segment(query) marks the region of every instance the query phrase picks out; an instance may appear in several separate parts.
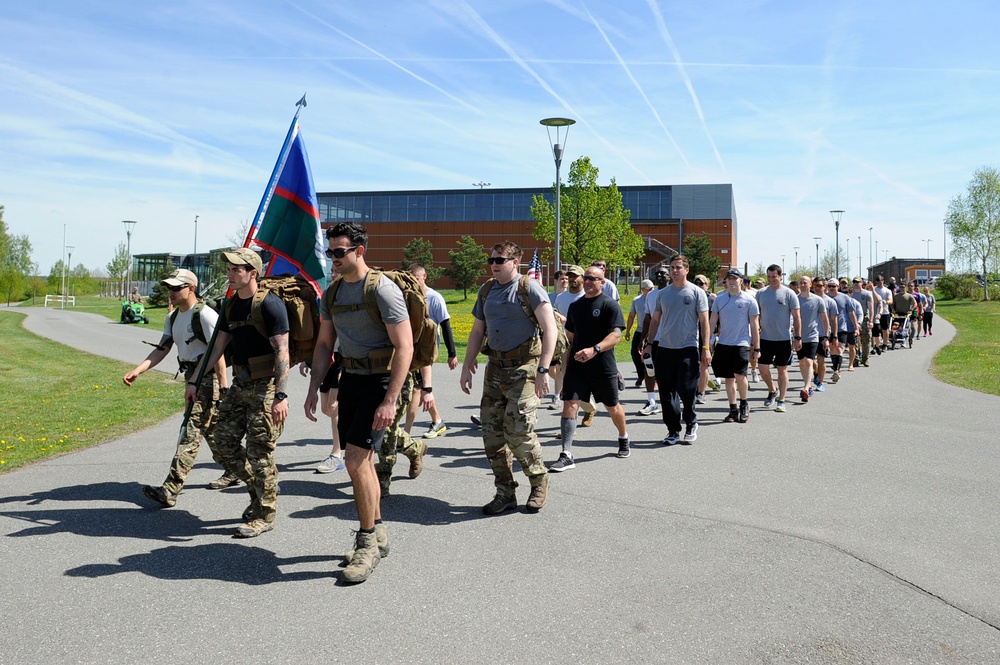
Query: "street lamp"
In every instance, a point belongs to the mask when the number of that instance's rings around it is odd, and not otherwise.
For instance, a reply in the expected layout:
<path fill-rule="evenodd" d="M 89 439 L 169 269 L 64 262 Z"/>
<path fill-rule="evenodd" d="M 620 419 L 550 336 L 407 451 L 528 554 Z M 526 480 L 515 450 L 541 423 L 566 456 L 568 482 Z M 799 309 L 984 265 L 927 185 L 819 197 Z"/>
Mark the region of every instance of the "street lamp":
<path fill-rule="evenodd" d="M 831 210 L 830 213 L 835 223 L 836 236 L 835 241 L 836 250 L 835 267 L 836 272 L 835 276 L 838 280 L 840 276 L 839 263 L 840 256 L 839 237 L 839 228 L 842 216 L 845 211 L 841 210 Z"/>
<path fill-rule="evenodd" d="M 929 263 L 929 244 L 934 241 L 931 239 L 926 239 L 922 241 L 924 241 L 926 245 L 926 246 L 927 259 Z"/>
<path fill-rule="evenodd" d="M 126 228 L 127 238 L 127 275 L 125 297 L 127 298 L 131 291 L 131 253 L 130 248 L 131 236 L 134 228 L 137 223 L 136 221 L 122 220 Z"/>
<path fill-rule="evenodd" d="M 869 234 L 870 238 L 869 247 L 869 264 L 867 274 L 868 272 L 868 280 L 872 282 L 874 277 L 872 269 L 873 263 L 873 253 L 872 249 L 873 245 L 873 234 L 872 236 L 873 227 L 869 227 Z"/>
<path fill-rule="evenodd" d="M 820 237 L 814 237 L 816 248 L 816 276 L 818 277 L 820 274 L 819 249 L 820 241 L 823 239 Z"/>
<path fill-rule="evenodd" d="M 799 248 L 798 246 L 794 246 L 793 248 L 795 252 L 795 264 L 793 267 L 793 271 L 797 270 L 798 266 L 798 252 Z"/>
<path fill-rule="evenodd" d="M 197 240 L 198 220 L 199 216 L 197 214 L 194 219 L 194 243 L 193 254 L 197 254 Z"/>
<path fill-rule="evenodd" d="M 74 249 L 74 246 L 67 246 L 66 249 L 68 254 L 67 269 L 67 284 L 66 293 L 64 294 L 64 304 L 65 306 L 66 296 L 68 296 L 71 291 L 71 285 L 72 276 L 71 272 L 72 258 L 72 253 Z"/>
<path fill-rule="evenodd" d="M 850 240 L 849 236 L 847 239 L 846 237 L 846 256 L 849 262 L 851 256 L 849 246 Z M 840 276 L 839 271 L 838 269 L 838 273 L 835 277 L 839 280 Z M 838 258 L 838 265 L 839 263 L 839 256 Z M 839 251 L 839 246 L 838 248 L 838 253 Z"/>
<path fill-rule="evenodd" d="M 66 289 L 66 271 L 65 258 L 64 259 L 62 265 L 61 281 L 62 309 L 65 309 Z M 64 224 L 64 249 L 63 256 L 65 257 L 66 251 L 66 224 Z"/>
<path fill-rule="evenodd" d="M 546 127 L 553 153 L 556 170 L 556 203 L 555 236 L 555 271 L 561 270 L 561 193 L 560 170 L 564 147 L 564 143 L 568 135 L 569 127 L 576 123 L 573 119 L 554 117 L 540 120 L 540 124 Z M 560 143 L 560 132 L 561 128 L 565 128 L 562 138 L 563 143 Z M 556 139 L 552 142 L 552 130 L 554 126 Z"/>
<path fill-rule="evenodd" d="M 471 184 L 478 187 L 482 190 L 485 186 L 490 186 L 491 184 L 492 183 L 481 181 L 479 181 Z"/>
<path fill-rule="evenodd" d="M 861 242 L 862 238 L 859 234 L 858 239 L 859 264 L 857 275 L 859 276 L 861 275 L 860 270 L 862 263 L 862 247 Z"/>
<path fill-rule="evenodd" d="M 781 255 L 782 263 L 782 284 L 786 283 L 785 282 L 785 255 Z"/>

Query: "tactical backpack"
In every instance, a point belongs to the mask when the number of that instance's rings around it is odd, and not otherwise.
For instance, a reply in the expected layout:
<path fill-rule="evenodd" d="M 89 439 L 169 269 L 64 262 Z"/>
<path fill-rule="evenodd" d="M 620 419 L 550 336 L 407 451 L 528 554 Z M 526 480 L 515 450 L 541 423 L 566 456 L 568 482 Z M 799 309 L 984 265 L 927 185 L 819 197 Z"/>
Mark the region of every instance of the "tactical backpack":
<path fill-rule="evenodd" d="M 261 336 L 268 338 L 261 305 L 268 292 L 273 293 L 284 303 L 289 325 L 288 341 L 290 365 L 311 360 L 319 331 L 318 297 L 313 287 L 301 274 L 291 275 L 266 276 L 259 279 L 258 288 L 252 297 L 250 322 Z M 273 354 L 250 358 L 251 377 L 256 379 L 273 374 Z M 237 327 L 241 324 L 230 320 L 234 298 L 226 301 L 225 312 L 230 327 Z"/>
<path fill-rule="evenodd" d="M 205 334 L 201 318 L 201 311 L 206 307 L 206 303 L 202 301 L 198 301 L 193 307 L 192 325 L 193 337 L 184 342 L 188 344 L 195 339 L 207 344 L 208 340 Z M 169 316 L 169 320 L 171 329 L 179 313 L 179 309 L 175 309 Z"/>
<path fill-rule="evenodd" d="M 334 305 L 336 295 L 342 283 L 342 276 L 337 277 L 326 291 L 326 303 L 333 319 L 341 312 L 365 310 L 379 327 L 385 327 L 376 299 L 376 289 L 382 274 L 398 286 L 402 292 L 408 313 L 413 342 L 413 355 L 409 369 L 416 370 L 433 364 L 438 355 L 437 324 L 430 318 L 424 285 L 409 271 L 387 270 L 376 267 L 370 267 L 364 279 L 362 302 L 354 305 Z M 359 359 L 342 357 L 342 366 L 346 369 L 366 369 L 372 371 L 391 370 L 396 347 L 392 346 L 372 351 L 367 358 Z"/>
<path fill-rule="evenodd" d="M 537 331 L 541 331 L 534 310 L 530 307 L 529 294 L 529 282 L 530 278 L 526 275 L 521 275 L 518 282 L 517 295 L 518 301 L 523 311 L 535 325 Z M 551 361 L 552 364 L 559 364 L 570 346 L 567 333 L 564 324 L 553 315 L 557 333 L 556 342 Z M 496 279 L 491 277 L 481 287 L 477 297 L 484 302 L 486 296 L 493 287 Z M 538 355 L 535 353 L 522 353 L 523 349 L 519 348 L 502 355 L 507 356 Z M 537 335 L 521 346 L 530 345 L 536 341 Z M 491 355 L 488 349 L 483 349 L 487 356 Z M 540 354 L 540 344 L 537 348 Z"/>

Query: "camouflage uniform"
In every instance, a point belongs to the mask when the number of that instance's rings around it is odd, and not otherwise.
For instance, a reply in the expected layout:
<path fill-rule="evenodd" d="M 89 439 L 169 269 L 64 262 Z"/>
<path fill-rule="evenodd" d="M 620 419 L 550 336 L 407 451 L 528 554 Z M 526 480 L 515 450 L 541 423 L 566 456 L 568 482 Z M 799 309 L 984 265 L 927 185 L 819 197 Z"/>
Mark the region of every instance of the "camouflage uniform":
<path fill-rule="evenodd" d="M 535 378 L 538 365 L 538 357 L 510 361 L 490 358 L 485 371 L 483 393 L 481 401 L 481 417 L 485 451 L 494 474 L 497 494 L 504 497 L 514 497 L 517 484 L 513 477 L 512 458 L 517 458 L 532 487 L 545 484 L 547 471 L 543 463 L 542 448 L 534 430 L 537 420 L 537 411 L 540 401 L 535 393 Z M 514 365 L 506 367 L 500 365 Z"/>
<path fill-rule="evenodd" d="M 383 490 L 387 490 L 389 486 L 393 469 L 397 459 L 397 453 L 402 452 L 404 456 L 412 460 L 420 455 L 426 444 L 419 439 L 415 439 L 403 428 L 403 422 L 412 398 L 416 372 L 409 372 L 403 385 L 398 402 L 395 418 L 391 426 L 386 429 L 381 448 L 378 452 L 378 460 L 375 465 L 376 472 Z"/>
<path fill-rule="evenodd" d="M 217 420 L 217 411 L 216 404 L 219 397 L 218 379 L 213 372 L 210 381 L 204 379 L 198 389 L 197 398 L 193 404 L 184 437 L 178 446 L 165 482 L 162 486 L 173 495 L 179 494 L 195 461 L 200 448 L 201 439 L 204 434 L 214 461 L 225 467 L 214 440 L 214 426 Z M 185 381 L 194 381 L 194 370 L 189 369 Z"/>
<path fill-rule="evenodd" d="M 252 516 L 247 522 L 257 518 L 272 524 L 275 519 L 278 484 L 278 475 L 273 456 L 277 441 L 283 430 L 283 423 L 273 423 L 271 411 L 275 393 L 274 378 L 249 379 L 242 366 L 233 366 L 234 381 L 219 407 L 218 418 L 214 430 L 214 439 L 225 468 L 246 483 L 251 499 Z M 245 434 L 247 447 L 240 446 Z"/>

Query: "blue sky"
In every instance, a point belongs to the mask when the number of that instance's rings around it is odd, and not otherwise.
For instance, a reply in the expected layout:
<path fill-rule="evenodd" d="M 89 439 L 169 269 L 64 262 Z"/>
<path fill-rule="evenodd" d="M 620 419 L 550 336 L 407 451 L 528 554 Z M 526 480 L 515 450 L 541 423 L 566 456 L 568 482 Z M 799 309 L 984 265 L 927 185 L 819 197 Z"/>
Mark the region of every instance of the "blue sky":
<path fill-rule="evenodd" d="M 602 184 L 733 183 L 736 203 L 740 262 L 779 262 L 813 264 L 816 235 L 831 250 L 835 233 L 828 210 L 844 209 L 840 243 L 850 237 L 855 273 L 859 235 L 867 266 L 870 234 L 881 256 L 941 256 L 947 201 L 964 190 L 976 167 L 998 165 L 1000 86 L 1000 5 L 994 2 L 737 2 L 446 0 L 358 2 L 265 1 L 131 2 L 36 0 L 5 4 L 0 15 L 0 199 L 10 231 L 29 235 L 43 273 L 62 256 L 64 223 L 75 263 L 102 269 L 126 234 L 120 220 L 136 220 L 132 253 L 193 250 L 196 214 L 199 250 L 222 246 L 245 219 L 252 218 L 299 96 L 309 93 L 301 121 L 318 191 L 465 188 L 482 179 L 497 187 L 549 186 L 555 178 L 551 152 L 540 118 L 563 115 L 577 120 L 567 139 L 565 164 L 585 154 L 600 168 Z"/>

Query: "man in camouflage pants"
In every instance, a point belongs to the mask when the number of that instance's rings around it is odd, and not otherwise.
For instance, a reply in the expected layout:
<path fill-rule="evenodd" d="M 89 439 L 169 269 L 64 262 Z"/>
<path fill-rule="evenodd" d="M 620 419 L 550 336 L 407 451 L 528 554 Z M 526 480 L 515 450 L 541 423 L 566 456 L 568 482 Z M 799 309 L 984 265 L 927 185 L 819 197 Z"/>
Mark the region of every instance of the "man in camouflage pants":
<path fill-rule="evenodd" d="M 390 427 L 386 429 L 382 445 L 379 450 L 375 467 L 379 480 L 382 498 L 389 496 L 392 471 L 397 460 L 397 453 L 401 453 L 410 460 L 409 477 L 415 480 L 420 474 L 423 467 L 423 457 L 427 450 L 427 443 L 413 437 L 404 429 L 404 420 L 413 396 L 416 372 L 408 372 L 399 399 L 395 419 Z"/>
<path fill-rule="evenodd" d="M 218 361 L 227 345 L 232 341 L 233 357 L 233 384 L 221 404 L 214 435 L 217 448 L 227 468 L 247 484 L 251 502 L 243 514 L 244 522 L 233 535 L 239 538 L 252 538 L 272 530 L 276 515 L 277 483 L 278 472 L 274 459 L 275 447 L 288 412 L 287 396 L 285 392 L 289 366 L 288 334 L 289 326 L 285 305 L 275 293 L 267 292 L 262 299 L 254 298 L 258 291 L 257 276 L 262 273 L 262 261 L 251 249 L 243 248 L 222 254 L 228 265 L 229 284 L 234 293 L 220 315 L 215 343 L 205 355 L 210 366 Z M 259 333 L 252 319 L 255 306 L 260 308 L 266 334 Z M 186 397 L 189 401 L 194 399 L 199 386 L 189 381 Z M 245 435 L 246 447 L 240 445 Z"/>
<path fill-rule="evenodd" d="M 482 350 L 488 357 L 481 403 L 481 417 L 485 451 L 495 477 L 496 496 L 482 509 L 486 515 L 496 515 L 517 507 L 512 460 L 516 456 L 532 487 L 526 506 L 528 512 L 539 512 L 547 498 L 548 476 L 539 442 L 534 430 L 540 401 L 549 391 L 548 371 L 555 346 L 557 331 L 548 296 L 536 280 L 529 280 L 528 303 L 538 326 L 522 307 L 518 296 L 520 247 L 509 241 L 493 246 L 489 265 L 493 279 L 488 291 L 477 299 L 473 312 L 475 318 L 460 379 L 462 390 L 470 395 L 478 354 Z M 488 335 L 488 347 L 484 349 L 484 341 Z M 541 340 L 537 335 L 541 326 Z"/>

